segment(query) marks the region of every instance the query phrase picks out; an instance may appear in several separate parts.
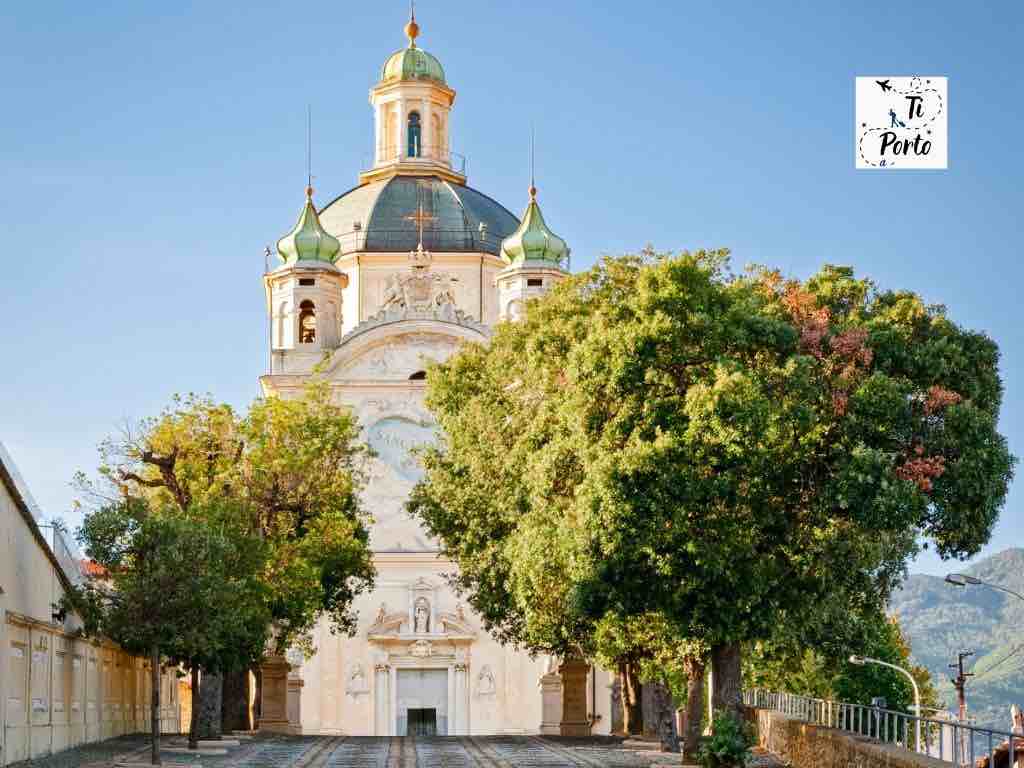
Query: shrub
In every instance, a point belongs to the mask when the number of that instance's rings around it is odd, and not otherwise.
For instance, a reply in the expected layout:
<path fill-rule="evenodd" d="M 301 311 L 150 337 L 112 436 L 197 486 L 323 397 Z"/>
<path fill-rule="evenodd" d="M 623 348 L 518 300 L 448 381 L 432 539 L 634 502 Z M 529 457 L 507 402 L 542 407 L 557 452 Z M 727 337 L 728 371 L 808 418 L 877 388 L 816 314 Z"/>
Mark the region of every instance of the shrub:
<path fill-rule="evenodd" d="M 712 736 L 701 745 L 697 756 L 698 762 L 703 768 L 744 768 L 747 762 L 749 749 L 753 744 L 752 732 L 746 723 L 733 714 L 723 711 L 718 711 L 713 718 Z"/>

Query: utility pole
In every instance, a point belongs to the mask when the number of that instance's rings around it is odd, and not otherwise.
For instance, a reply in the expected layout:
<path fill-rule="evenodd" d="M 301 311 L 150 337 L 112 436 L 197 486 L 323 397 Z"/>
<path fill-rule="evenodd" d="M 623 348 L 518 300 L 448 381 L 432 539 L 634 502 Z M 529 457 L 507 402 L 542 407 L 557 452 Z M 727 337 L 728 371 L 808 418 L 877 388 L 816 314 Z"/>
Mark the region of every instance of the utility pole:
<path fill-rule="evenodd" d="M 963 664 L 964 659 L 974 655 L 973 651 L 965 651 L 958 652 L 956 663 L 948 665 L 952 669 L 957 670 L 957 676 L 951 680 L 958 694 L 958 718 L 961 725 L 966 725 L 967 717 L 967 709 L 965 691 L 967 679 L 975 675 L 971 673 L 965 673 Z M 961 764 L 963 764 L 967 751 L 964 737 L 967 731 L 960 729 L 960 737 Z"/>

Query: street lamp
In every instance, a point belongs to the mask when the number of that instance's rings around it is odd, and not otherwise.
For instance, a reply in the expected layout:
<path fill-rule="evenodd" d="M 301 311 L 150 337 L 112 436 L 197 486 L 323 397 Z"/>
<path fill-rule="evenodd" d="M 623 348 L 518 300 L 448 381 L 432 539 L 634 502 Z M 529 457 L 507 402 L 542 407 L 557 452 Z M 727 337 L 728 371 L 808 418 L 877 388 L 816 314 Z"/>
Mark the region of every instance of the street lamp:
<path fill-rule="evenodd" d="M 967 574 L 957 573 L 950 573 L 945 577 L 945 581 L 953 586 L 964 587 L 968 585 L 981 585 L 1007 593 L 1019 599 L 1024 600 L 1024 595 L 1002 586 L 981 580 L 976 577 Z"/>
<path fill-rule="evenodd" d="M 920 752 L 921 746 L 921 720 L 922 713 L 919 688 L 916 681 L 908 670 L 884 661 L 868 657 L 857 655 L 851 655 L 849 658 L 850 663 L 860 666 L 867 664 L 873 664 L 882 666 L 896 671 L 904 675 L 910 682 L 912 686 L 914 694 L 916 719 L 915 720 L 916 744 L 916 750 Z"/>

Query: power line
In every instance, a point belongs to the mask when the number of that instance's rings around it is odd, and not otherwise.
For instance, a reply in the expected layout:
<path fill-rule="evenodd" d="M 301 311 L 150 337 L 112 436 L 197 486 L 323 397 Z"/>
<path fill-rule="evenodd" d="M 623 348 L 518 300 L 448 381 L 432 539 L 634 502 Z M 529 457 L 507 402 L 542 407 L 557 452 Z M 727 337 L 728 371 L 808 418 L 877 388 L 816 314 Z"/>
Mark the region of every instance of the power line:
<path fill-rule="evenodd" d="M 993 672 L 993 671 L 1004 663 L 1012 658 L 1023 650 L 1024 650 L 1024 643 L 1017 646 L 1013 649 L 1004 657 L 994 664 L 979 674 L 975 682 L 978 682 L 984 679 Z"/>

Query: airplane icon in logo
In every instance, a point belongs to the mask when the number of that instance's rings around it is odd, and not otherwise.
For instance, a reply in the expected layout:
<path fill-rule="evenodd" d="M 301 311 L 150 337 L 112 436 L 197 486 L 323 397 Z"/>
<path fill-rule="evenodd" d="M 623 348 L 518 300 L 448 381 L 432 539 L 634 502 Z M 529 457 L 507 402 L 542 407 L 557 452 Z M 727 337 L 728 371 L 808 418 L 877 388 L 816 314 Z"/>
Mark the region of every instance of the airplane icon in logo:
<path fill-rule="evenodd" d="M 882 89 L 883 93 L 889 91 L 893 90 L 892 86 L 888 84 L 891 80 L 887 79 L 883 81 L 876 80 L 876 82 Z"/>

